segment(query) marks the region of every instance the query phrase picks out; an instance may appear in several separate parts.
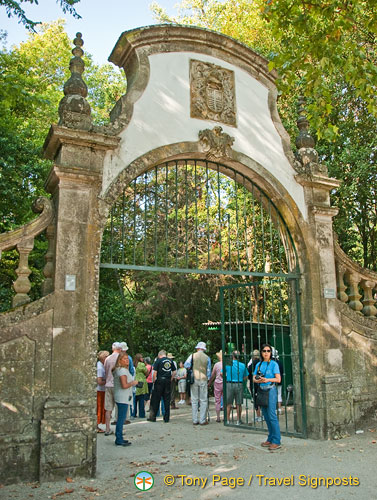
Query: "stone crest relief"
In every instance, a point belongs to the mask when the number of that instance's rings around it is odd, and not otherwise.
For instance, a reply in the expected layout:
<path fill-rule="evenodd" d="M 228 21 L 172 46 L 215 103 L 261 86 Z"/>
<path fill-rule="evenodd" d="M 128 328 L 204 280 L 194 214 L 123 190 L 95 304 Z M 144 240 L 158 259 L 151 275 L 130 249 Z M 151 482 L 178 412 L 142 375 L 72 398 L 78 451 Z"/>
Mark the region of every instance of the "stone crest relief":
<path fill-rule="evenodd" d="M 211 63 L 208 63 L 196 60 L 190 60 L 190 99 L 191 117 L 200 119 L 217 121 L 227 125 L 237 126 L 236 119 L 235 85 L 234 72 Z"/>
<path fill-rule="evenodd" d="M 227 134 L 223 132 L 222 127 L 217 126 L 212 129 L 214 130 L 206 129 L 199 132 L 199 143 L 201 148 L 206 154 L 206 158 L 213 161 L 217 161 L 221 158 L 230 157 L 231 155 L 231 149 L 235 139 Z"/>

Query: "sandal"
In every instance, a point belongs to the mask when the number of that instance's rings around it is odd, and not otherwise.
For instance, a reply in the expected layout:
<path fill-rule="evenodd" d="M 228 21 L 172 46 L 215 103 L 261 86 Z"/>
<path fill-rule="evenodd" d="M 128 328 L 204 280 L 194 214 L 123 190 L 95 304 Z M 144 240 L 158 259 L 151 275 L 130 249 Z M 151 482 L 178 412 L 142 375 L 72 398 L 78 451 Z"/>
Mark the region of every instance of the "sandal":
<path fill-rule="evenodd" d="M 105 433 L 105 431 L 100 428 L 97 428 L 97 433 Z"/>
<path fill-rule="evenodd" d="M 216 419 L 216 422 L 220 423 L 221 421 L 221 419 Z"/>

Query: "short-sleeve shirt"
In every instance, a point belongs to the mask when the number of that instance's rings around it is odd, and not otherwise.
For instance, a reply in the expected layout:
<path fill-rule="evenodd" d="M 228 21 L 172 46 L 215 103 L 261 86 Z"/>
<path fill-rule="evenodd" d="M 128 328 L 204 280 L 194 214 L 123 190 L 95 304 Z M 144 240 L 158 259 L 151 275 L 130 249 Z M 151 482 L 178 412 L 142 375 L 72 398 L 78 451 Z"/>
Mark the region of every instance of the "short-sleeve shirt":
<path fill-rule="evenodd" d="M 106 378 L 104 365 L 103 364 L 101 361 L 97 361 L 97 378 L 101 378 L 105 379 Z M 105 386 L 103 385 L 97 385 L 97 391 L 104 392 L 105 392 Z"/>
<path fill-rule="evenodd" d="M 106 380 L 105 387 L 114 387 L 113 370 L 114 367 L 119 356 L 119 353 L 115 352 L 114 352 L 106 358 L 104 366 L 105 368 L 106 376 Z"/>
<path fill-rule="evenodd" d="M 157 372 L 157 374 L 156 378 L 159 379 L 171 379 L 172 373 L 173 370 L 174 372 L 174 366 L 172 360 L 166 357 L 162 357 L 164 358 L 158 358 L 155 362 L 153 366 L 153 370 Z"/>
<path fill-rule="evenodd" d="M 280 374 L 279 366 L 277 362 L 276 362 L 272 360 L 270 362 L 262 361 L 264 362 L 259 362 L 256 366 L 254 370 L 254 375 L 256 375 L 259 369 L 262 374 L 263 374 L 264 378 L 275 378 L 275 374 Z M 264 383 L 260 384 L 261 387 L 265 387 L 266 388 L 271 386 L 273 384 L 270 382 L 266 382 L 268 383 Z"/>
<path fill-rule="evenodd" d="M 226 378 L 227 382 L 242 382 L 245 377 L 247 377 L 248 373 L 245 364 L 234 359 L 231 366 L 226 366 Z"/>
<path fill-rule="evenodd" d="M 218 383 L 223 383 L 222 372 L 222 362 L 220 361 L 214 364 L 212 375 L 213 374 L 215 374 L 215 382 Z"/>
<path fill-rule="evenodd" d="M 186 368 L 179 368 L 177 372 L 177 378 L 182 377 L 186 377 L 187 373 L 187 372 Z"/>
<path fill-rule="evenodd" d="M 126 375 L 128 384 L 135 379 L 130 373 L 128 369 L 124 367 L 118 367 L 113 371 L 114 379 L 114 396 L 115 402 L 119 403 L 128 404 L 132 405 L 133 396 L 133 392 L 132 387 L 126 388 L 128 389 L 123 389 L 120 382 L 120 376 Z"/>

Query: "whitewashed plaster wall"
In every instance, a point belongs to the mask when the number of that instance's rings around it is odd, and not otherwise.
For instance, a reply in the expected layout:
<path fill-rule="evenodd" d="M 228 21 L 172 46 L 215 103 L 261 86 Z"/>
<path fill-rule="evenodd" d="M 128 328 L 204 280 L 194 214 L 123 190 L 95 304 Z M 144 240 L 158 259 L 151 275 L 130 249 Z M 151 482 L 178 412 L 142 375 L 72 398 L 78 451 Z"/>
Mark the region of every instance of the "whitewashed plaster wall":
<path fill-rule="evenodd" d="M 233 149 L 246 155 L 260 164 L 271 173 L 286 189 L 295 201 L 304 218 L 308 219 L 302 186 L 297 183 L 294 177 L 295 172 L 284 153 L 281 139 L 272 121 L 268 105 L 268 89 L 243 70 L 220 59 L 197 53 L 179 52 L 149 55 L 150 79 L 144 92 L 134 106 L 133 115 L 129 124 L 120 134 L 121 140 L 119 149 L 108 153 L 104 166 L 102 194 L 120 173 L 135 159 L 156 148 L 180 142 L 197 141 L 200 130 L 220 125 L 226 133 L 235 138 Z M 189 65 L 190 58 L 212 63 L 235 72 L 235 82 L 237 117 L 237 127 L 228 126 L 217 122 L 190 118 L 190 88 Z"/>

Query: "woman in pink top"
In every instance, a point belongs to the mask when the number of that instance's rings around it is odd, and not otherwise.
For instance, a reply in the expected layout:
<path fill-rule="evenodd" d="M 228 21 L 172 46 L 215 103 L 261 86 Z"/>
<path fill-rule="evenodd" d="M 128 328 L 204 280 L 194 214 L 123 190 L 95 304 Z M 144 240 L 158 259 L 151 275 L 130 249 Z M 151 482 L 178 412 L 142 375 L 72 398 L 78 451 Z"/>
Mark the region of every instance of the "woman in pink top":
<path fill-rule="evenodd" d="M 221 402 L 223 394 L 223 387 L 222 366 L 222 353 L 221 349 L 216 355 L 218 357 L 219 361 L 215 364 L 213 368 L 211 377 L 207 385 L 210 386 L 214 380 L 214 387 L 215 405 L 216 413 L 217 417 L 216 422 L 221 422 L 220 415 L 221 406 Z"/>

